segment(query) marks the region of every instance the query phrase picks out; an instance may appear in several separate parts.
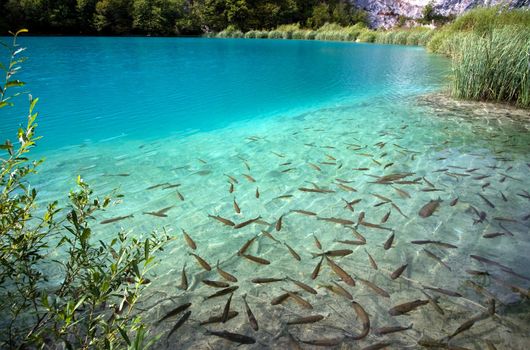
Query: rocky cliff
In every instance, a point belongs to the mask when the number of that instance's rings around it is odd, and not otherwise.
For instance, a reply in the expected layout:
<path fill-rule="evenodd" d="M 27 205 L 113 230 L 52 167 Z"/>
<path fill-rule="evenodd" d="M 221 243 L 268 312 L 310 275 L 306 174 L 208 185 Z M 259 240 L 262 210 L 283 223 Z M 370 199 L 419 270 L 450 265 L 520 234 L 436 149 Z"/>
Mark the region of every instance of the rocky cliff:
<path fill-rule="evenodd" d="M 368 12 L 372 27 L 391 27 L 397 23 L 399 16 L 404 16 L 415 19 L 421 18 L 423 9 L 427 4 L 432 3 L 436 14 L 447 16 L 452 14 L 457 15 L 467 10 L 481 6 L 491 6 L 499 4 L 505 4 L 511 7 L 530 7 L 530 0 L 433 0 L 349 0 L 357 7 L 365 10 Z"/>

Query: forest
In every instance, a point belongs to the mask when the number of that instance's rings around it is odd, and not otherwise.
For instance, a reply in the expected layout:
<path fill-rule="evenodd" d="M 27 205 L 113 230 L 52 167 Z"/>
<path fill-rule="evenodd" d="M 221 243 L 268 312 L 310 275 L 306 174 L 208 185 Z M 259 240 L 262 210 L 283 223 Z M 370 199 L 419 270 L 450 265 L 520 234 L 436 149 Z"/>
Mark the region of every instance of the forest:
<path fill-rule="evenodd" d="M 298 23 L 303 27 L 317 28 L 329 21 L 344 26 L 367 21 L 366 13 L 343 0 L 166 0 L 0 0 L 0 29 L 4 34 L 22 25 L 31 29 L 32 34 L 103 35 L 195 35 L 220 31 L 230 26 L 242 31 L 271 29 L 283 24 Z"/>

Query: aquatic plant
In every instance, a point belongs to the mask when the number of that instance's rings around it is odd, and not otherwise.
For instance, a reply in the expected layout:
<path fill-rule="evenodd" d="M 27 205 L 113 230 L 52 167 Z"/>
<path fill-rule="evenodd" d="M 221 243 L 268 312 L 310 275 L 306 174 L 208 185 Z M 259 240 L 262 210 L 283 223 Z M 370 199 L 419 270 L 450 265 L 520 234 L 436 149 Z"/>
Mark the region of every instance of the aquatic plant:
<path fill-rule="evenodd" d="M 357 41 L 361 42 L 372 43 L 374 42 L 376 37 L 376 33 L 373 31 L 368 29 L 364 29 L 359 35 L 357 39 Z"/>
<path fill-rule="evenodd" d="M 445 41 L 453 58 L 452 70 L 453 74 L 452 85 L 452 94 L 456 97 L 477 100 L 487 100 L 513 102 L 521 106 L 530 107 L 530 71 L 529 64 L 530 42 L 530 27 L 516 26 L 511 25 L 500 29 L 494 29 L 490 35 L 483 36 L 476 32 L 453 36 L 453 40 Z"/>
<path fill-rule="evenodd" d="M 90 187 L 81 177 L 77 177 L 77 189 L 69 192 L 69 203 L 63 208 L 59 208 L 59 201 L 51 202 L 45 209 L 37 207 L 38 189 L 31 185 L 29 175 L 35 176 L 42 160 L 30 161 L 29 153 L 39 138 L 36 133 L 37 105 L 38 99 L 29 95 L 29 110 L 25 126 L 20 127 L 17 133 L 17 143 L 6 141 L 0 147 L 5 156 L 1 159 L 0 174 L 0 348 L 23 348 L 64 347 L 69 349 L 108 348 L 127 347 L 137 349 L 144 348 L 156 341 L 156 337 L 146 340 L 147 330 L 141 319 L 132 313 L 144 287 L 149 282 L 145 275 L 154 265 L 155 261 L 152 253 L 162 248 L 169 238 L 166 234 L 152 234 L 144 238 L 137 238 L 121 230 L 111 241 L 94 240 L 93 216 L 116 203 L 112 196 L 94 197 Z M 0 66 L 5 73 L 6 78 L 0 90 L 0 109 L 12 107 L 20 92 L 10 93 L 15 89 L 26 84 L 15 78 L 25 60 L 20 54 L 25 50 L 16 44 L 17 35 L 28 30 L 19 30 L 14 36 L 12 45 L 2 45 L 10 51 L 10 59 L 6 66 Z"/>

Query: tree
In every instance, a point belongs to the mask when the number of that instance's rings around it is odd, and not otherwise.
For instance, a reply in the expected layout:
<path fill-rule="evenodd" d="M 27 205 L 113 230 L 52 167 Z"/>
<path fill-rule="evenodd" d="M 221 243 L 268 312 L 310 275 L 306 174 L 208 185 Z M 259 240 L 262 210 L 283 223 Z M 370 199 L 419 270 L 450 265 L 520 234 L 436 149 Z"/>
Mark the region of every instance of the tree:
<path fill-rule="evenodd" d="M 308 20 L 308 25 L 313 28 L 318 28 L 331 21 L 330 10 L 329 5 L 326 3 L 322 3 L 318 5 L 316 5 L 313 9 L 312 15 Z"/>

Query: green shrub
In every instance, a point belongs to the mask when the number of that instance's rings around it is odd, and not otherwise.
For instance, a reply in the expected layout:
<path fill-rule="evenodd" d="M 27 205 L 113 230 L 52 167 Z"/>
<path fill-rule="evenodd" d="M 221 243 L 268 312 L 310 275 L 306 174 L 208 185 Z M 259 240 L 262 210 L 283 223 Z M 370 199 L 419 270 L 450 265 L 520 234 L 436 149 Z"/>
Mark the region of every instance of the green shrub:
<path fill-rule="evenodd" d="M 364 29 L 360 34 L 357 39 L 357 41 L 361 42 L 372 43 L 375 41 L 376 36 L 375 32 L 368 29 Z"/>
<path fill-rule="evenodd" d="M 271 39 L 283 39 L 284 37 L 282 32 L 275 30 L 271 30 L 273 31 L 268 32 L 268 38 Z"/>
<path fill-rule="evenodd" d="M 315 40 L 317 33 L 316 31 L 310 30 L 306 32 L 305 31 L 304 38 L 306 40 Z"/>

